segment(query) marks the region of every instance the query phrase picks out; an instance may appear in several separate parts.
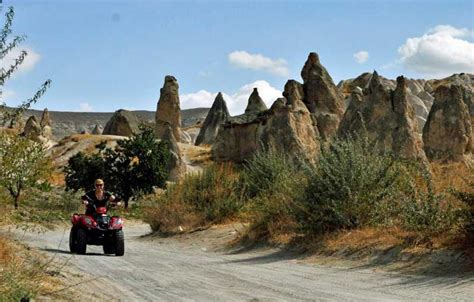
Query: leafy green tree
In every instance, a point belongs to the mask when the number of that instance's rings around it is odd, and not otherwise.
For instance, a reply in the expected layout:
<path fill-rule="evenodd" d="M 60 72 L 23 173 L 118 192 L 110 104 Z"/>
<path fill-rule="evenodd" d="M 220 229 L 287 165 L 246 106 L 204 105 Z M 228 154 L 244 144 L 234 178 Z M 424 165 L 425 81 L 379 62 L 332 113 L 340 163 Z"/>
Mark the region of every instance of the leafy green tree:
<path fill-rule="evenodd" d="M 142 125 L 140 133 L 133 136 L 129 139 L 119 140 L 115 149 L 105 148 L 105 144 L 98 144 L 100 152 L 90 156 L 80 153 L 70 158 L 68 165 L 65 169 L 66 177 L 66 188 L 74 190 L 82 189 L 87 190 L 93 185 L 94 179 L 101 178 L 105 180 L 107 188 L 122 197 L 127 208 L 129 199 L 135 198 L 144 193 L 152 193 L 154 187 L 164 188 L 169 174 L 168 167 L 170 156 L 169 148 L 165 142 L 155 140 L 153 129 Z"/>
<path fill-rule="evenodd" d="M 16 136 L 8 136 L 4 134 L 0 138 L 0 185 L 8 190 L 14 201 L 15 210 L 18 208 L 21 195 L 23 191 L 29 188 L 34 187 L 40 184 L 41 180 L 45 180 L 51 175 L 51 161 L 45 154 L 45 150 L 42 144 L 35 142 L 24 137 Z"/>
<path fill-rule="evenodd" d="M 90 190 L 94 188 L 94 183 L 95 179 L 100 178 L 105 178 L 106 172 L 106 167 L 103 158 L 100 154 L 95 154 L 91 156 L 88 156 L 81 152 L 80 152 L 70 158 L 68 162 L 68 166 L 65 168 L 66 178 L 66 188 L 77 190 L 79 189 Z"/>
<path fill-rule="evenodd" d="M 11 128 L 16 124 L 23 114 L 30 106 L 38 101 L 40 97 L 44 94 L 51 83 L 51 80 L 45 81 L 37 91 L 33 97 L 23 102 L 22 104 L 15 108 L 7 108 L 7 105 L 3 102 L 2 95 L 5 83 L 14 73 L 24 61 L 28 54 L 26 50 L 22 50 L 18 56 L 10 66 L 6 69 L 2 67 L 0 70 L 0 127 L 8 124 Z M 12 28 L 14 16 L 14 11 L 13 7 L 9 7 L 5 17 L 6 17 L 4 25 L 0 32 L 0 61 L 4 60 L 8 53 L 9 53 L 21 44 L 21 43 L 27 39 L 25 35 L 10 37 L 12 33 Z M 0 10 L 3 8 L 1 5 Z"/>

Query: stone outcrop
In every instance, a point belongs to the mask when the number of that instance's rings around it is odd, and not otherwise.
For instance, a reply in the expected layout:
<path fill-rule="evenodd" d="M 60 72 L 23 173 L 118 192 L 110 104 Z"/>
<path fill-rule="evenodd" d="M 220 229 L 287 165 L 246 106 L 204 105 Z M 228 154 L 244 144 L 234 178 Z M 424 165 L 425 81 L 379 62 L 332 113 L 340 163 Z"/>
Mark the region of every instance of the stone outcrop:
<path fill-rule="evenodd" d="M 435 92 L 439 86 L 448 86 L 455 85 L 462 86 L 469 90 L 473 90 L 474 86 L 474 75 L 467 73 L 461 73 L 459 74 L 454 74 L 448 77 L 441 79 L 435 79 L 426 81 L 425 86 L 425 90 L 431 93 Z"/>
<path fill-rule="evenodd" d="M 46 126 L 51 126 L 51 124 L 49 112 L 47 108 L 45 108 L 42 114 L 42 117 L 40 123 L 41 128 L 45 127 Z"/>
<path fill-rule="evenodd" d="M 200 130 L 199 134 L 196 139 L 195 145 L 206 144 L 210 145 L 214 143 L 221 125 L 227 121 L 230 115 L 225 101 L 221 93 L 219 92 L 215 99 L 213 104 Z M 249 102 L 249 108 L 250 106 L 250 100 Z"/>
<path fill-rule="evenodd" d="M 193 142 L 192 138 L 188 132 L 182 129 L 180 129 L 180 137 L 179 141 L 182 143 L 187 144 L 193 144 Z"/>
<path fill-rule="evenodd" d="M 120 109 L 114 113 L 114 114 L 110 119 L 105 126 L 102 134 L 107 135 L 112 135 L 127 136 L 129 137 L 135 134 L 139 133 L 139 126 L 140 122 L 136 115 L 131 112 L 126 110 Z"/>
<path fill-rule="evenodd" d="M 248 102 L 248 104 L 245 110 L 245 114 L 257 114 L 268 109 L 266 105 L 263 101 L 261 97 L 259 96 L 258 89 L 254 87 L 253 91 L 250 96 Z"/>
<path fill-rule="evenodd" d="M 468 161 L 474 150 L 474 135 L 473 130 L 474 116 L 473 95 L 471 90 L 462 85 L 451 85 L 447 86 L 438 86 L 435 92 L 435 99 L 424 128 L 423 133 L 424 148 L 427 156 L 430 160 L 453 161 Z"/>
<path fill-rule="evenodd" d="M 367 136 L 375 145 L 380 151 L 390 151 L 395 155 L 404 158 L 426 160 L 423 150 L 423 145 L 420 137 L 417 133 L 415 112 L 409 100 L 409 91 L 407 88 L 407 80 L 403 77 L 398 77 L 395 90 L 388 90 L 382 83 L 379 78 L 378 74 L 374 72 L 368 87 L 362 92 L 355 90 L 351 97 L 351 102 L 342 120 L 337 134 L 342 137 L 356 133 L 364 135 L 365 130 Z"/>
<path fill-rule="evenodd" d="M 92 131 L 91 130 L 91 134 L 95 135 L 99 135 L 102 134 L 102 130 L 100 126 L 96 124 Z"/>
<path fill-rule="evenodd" d="M 177 81 L 175 77 L 167 75 L 163 86 L 160 90 L 160 97 L 158 102 L 155 120 L 156 126 L 156 134 L 158 138 L 162 138 L 164 134 L 167 130 L 167 127 L 170 126 L 173 132 L 174 137 L 179 141 L 181 137 L 180 133 L 181 123 L 181 115 L 179 95 L 179 86 Z"/>
<path fill-rule="evenodd" d="M 167 143 L 170 150 L 171 155 L 171 159 L 169 164 L 169 168 L 170 174 L 169 179 L 172 181 L 177 181 L 186 171 L 186 166 L 181 156 L 180 149 L 177 142 L 176 138 L 174 136 L 173 128 L 168 124 L 162 137 L 162 140 Z"/>
<path fill-rule="evenodd" d="M 340 94 L 327 70 L 322 66 L 316 53 L 310 53 L 306 62 L 301 72 L 301 76 L 303 80 L 304 99 L 303 100 L 312 115 L 313 114 L 317 122 L 317 126 L 322 139 L 327 139 L 335 135 L 341 119 L 344 113 L 344 103 L 342 95 Z"/>
<path fill-rule="evenodd" d="M 253 120 L 237 119 L 231 119 L 222 125 L 219 131 L 212 149 L 213 158 L 218 161 L 227 161 L 242 162 L 250 158 L 255 152 L 267 149 L 271 149 L 291 156 L 314 161 L 319 152 L 319 143 L 318 136 L 315 131 L 309 110 L 300 99 L 291 99 L 291 102 L 285 98 L 278 98 L 269 110 L 259 113 Z"/>
<path fill-rule="evenodd" d="M 36 116 L 30 116 L 27 121 L 24 127 L 23 134 L 27 138 L 38 142 L 42 142 L 43 141 L 42 136 L 42 130 L 40 125 L 37 121 L 35 117 Z"/>
<path fill-rule="evenodd" d="M 47 139 L 52 139 L 53 137 L 52 129 L 51 124 L 49 112 L 47 108 L 45 108 L 42 114 L 42 117 L 40 123 L 41 131 L 41 135 Z"/>
<path fill-rule="evenodd" d="M 421 134 L 434 98 L 429 93 L 424 90 L 425 85 L 427 84 L 425 80 L 421 79 L 405 79 L 408 95 L 408 99 L 411 105 L 414 107 L 417 121 L 417 131 Z M 353 90 L 359 87 L 363 90 L 368 88 L 372 77 L 372 73 L 364 73 L 356 78 L 342 81 L 338 85 L 339 91 L 344 95 L 346 107 L 348 107 L 351 100 L 351 94 Z M 378 75 L 379 83 L 387 90 L 395 90 L 397 84 L 395 80 L 388 79 L 382 76 Z"/>

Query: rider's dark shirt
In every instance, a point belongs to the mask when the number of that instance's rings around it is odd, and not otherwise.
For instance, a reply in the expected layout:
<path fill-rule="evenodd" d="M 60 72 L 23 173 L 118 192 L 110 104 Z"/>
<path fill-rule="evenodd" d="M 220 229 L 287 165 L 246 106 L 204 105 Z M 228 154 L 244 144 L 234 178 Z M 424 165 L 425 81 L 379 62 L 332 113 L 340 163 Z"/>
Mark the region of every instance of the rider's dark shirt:
<path fill-rule="evenodd" d="M 104 191 L 102 200 L 98 200 L 95 193 L 95 190 L 91 190 L 84 195 L 82 196 L 82 200 L 86 200 L 93 203 L 97 207 L 104 207 L 106 206 L 109 199 L 112 195 L 109 191 Z M 86 209 L 86 214 L 93 214 L 94 212 L 93 208 L 92 208 L 88 206 Z"/>

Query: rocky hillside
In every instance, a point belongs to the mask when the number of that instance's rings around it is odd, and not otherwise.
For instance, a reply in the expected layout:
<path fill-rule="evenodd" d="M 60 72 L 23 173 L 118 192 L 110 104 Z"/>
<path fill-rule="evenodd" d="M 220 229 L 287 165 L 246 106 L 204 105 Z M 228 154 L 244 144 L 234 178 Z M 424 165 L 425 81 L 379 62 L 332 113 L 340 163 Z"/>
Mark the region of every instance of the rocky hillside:
<path fill-rule="evenodd" d="M 58 141 L 64 137 L 82 132 L 91 133 L 97 124 L 102 130 L 114 113 L 112 112 L 71 112 L 49 111 L 53 136 Z M 190 126 L 195 124 L 199 121 L 204 121 L 210 108 L 194 108 L 182 110 L 182 123 L 184 127 Z M 141 110 L 139 111 L 133 111 L 141 121 L 149 121 L 154 122 L 156 111 L 149 111 Z M 30 116 L 34 116 L 40 121 L 44 111 L 36 110 L 28 110 L 24 116 L 26 121 Z"/>

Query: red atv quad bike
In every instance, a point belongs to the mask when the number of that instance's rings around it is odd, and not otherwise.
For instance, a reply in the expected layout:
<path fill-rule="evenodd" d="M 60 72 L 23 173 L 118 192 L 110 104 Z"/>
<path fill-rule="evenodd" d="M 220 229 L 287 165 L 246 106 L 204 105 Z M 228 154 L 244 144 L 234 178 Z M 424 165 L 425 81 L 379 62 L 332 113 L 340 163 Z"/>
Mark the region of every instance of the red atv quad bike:
<path fill-rule="evenodd" d="M 118 216 L 110 216 L 106 214 L 110 205 L 108 202 L 106 207 L 96 207 L 91 201 L 87 206 L 92 208 L 94 211 L 92 215 L 79 214 L 75 213 L 71 218 L 72 225 L 69 238 L 69 247 L 71 253 L 84 254 L 86 253 L 87 245 L 102 245 L 103 247 L 104 254 L 114 254 L 117 256 L 123 256 L 125 251 L 124 244 L 123 219 Z"/>

